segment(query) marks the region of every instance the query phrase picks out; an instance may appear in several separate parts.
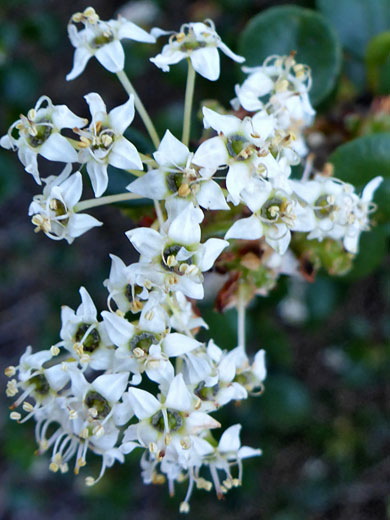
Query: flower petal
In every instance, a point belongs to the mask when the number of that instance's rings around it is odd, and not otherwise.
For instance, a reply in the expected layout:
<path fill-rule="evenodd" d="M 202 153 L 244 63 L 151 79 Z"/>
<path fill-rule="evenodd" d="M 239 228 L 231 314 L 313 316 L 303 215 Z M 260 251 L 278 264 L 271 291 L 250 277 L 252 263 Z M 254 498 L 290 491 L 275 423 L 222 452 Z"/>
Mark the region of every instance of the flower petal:
<path fill-rule="evenodd" d="M 135 146 L 129 141 L 125 137 L 121 137 L 116 139 L 109 155 L 109 164 L 124 170 L 133 169 L 143 170 L 143 165 L 141 159 L 137 150 Z"/>
<path fill-rule="evenodd" d="M 49 160 L 53 161 L 66 162 L 76 162 L 78 159 L 77 153 L 76 151 L 65 137 L 60 134 L 56 132 L 50 135 L 40 148 L 39 153 L 44 157 Z"/>
<path fill-rule="evenodd" d="M 173 357 L 180 356 L 193 350 L 200 347 L 203 344 L 190 337 L 183 334 L 177 333 L 169 333 L 164 339 L 162 344 L 163 350 L 168 357 Z"/>
<path fill-rule="evenodd" d="M 121 44 L 117 39 L 113 41 L 104 45 L 96 51 L 95 56 L 100 63 L 110 72 L 115 73 L 123 70 L 125 61 L 125 56 L 123 48 Z"/>
<path fill-rule="evenodd" d="M 132 93 L 127 102 L 111 110 L 108 115 L 111 128 L 114 130 L 115 134 L 123 134 L 133 120 L 135 112 L 134 105 L 134 97 Z"/>
<path fill-rule="evenodd" d="M 263 236 L 263 227 L 261 223 L 258 218 L 254 215 L 250 216 L 252 217 L 237 220 L 230 228 L 226 234 L 225 239 L 235 238 L 238 239 L 247 239 L 252 240 L 260 238 Z"/>
<path fill-rule="evenodd" d="M 199 73 L 202 76 L 211 81 L 214 81 L 218 79 L 220 74 L 220 59 L 218 51 L 215 47 L 206 46 L 206 47 L 201 48 L 193 51 L 190 55 L 191 62 L 195 71 Z"/>

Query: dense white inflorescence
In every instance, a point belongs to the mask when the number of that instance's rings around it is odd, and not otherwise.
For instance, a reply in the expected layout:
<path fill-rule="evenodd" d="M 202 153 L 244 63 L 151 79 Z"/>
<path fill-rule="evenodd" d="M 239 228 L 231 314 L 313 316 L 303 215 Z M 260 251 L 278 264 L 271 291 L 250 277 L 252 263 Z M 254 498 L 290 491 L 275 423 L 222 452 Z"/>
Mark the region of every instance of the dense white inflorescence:
<path fill-rule="evenodd" d="M 292 181 L 290 168 L 300 162 L 307 152 L 302 130 L 313 121 L 314 112 L 309 100 L 310 70 L 290 57 L 273 56 L 255 68 L 243 68 L 249 77 L 237 88 L 232 104 L 237 114 L 220 114 L 204 106 L 203 113 L 206 137 L 194 151 L 167 130 L 153 157 L 143 156 L 123 134 L 134 118 L 134 95 L 130 91 L 128 102 L 109 111 L 98 93 L 85 95 L 91 114 L 91 122 L 74 115 L 65 105 L 54 105 L 46 95 L 39 99 L 35 107 L 13 124 L 0 145 L 16 150 L 27 172 L 41 184 L 37 156 L 67 164 L 61 173 L 44 179 L 43 194 L 35 196 L 28 211 L 34 225 L 52 239 L 71 241 L 102 222 L 80 211 L 100 204 L 141 197 L 154 200 L 158 218 L 152 226 L 132 229 L 125 234 L 140 256 L 139 261 L 128 266 L 114 254 L 109 277 L 104 283 L 108 291 L 107 308 L 100 316 L 86 288 L 80 288 L 81 303 L 77 310 L 62 306 L 60 341 L 49 349 L 33 353 L 29 346 L 17 365 L 6 368 L 8 397 L 18 397 L 11 408 L 22 406 L 25 415 L 13 409 L 10 417 L 20 423 L 34 417 L 39 453 L 50 452 L 50 470 L 65 472 L 72 463 L 77 474 L 86 464 L 89 450 L 103 458 L 100 475 L 86 477 L 87 486 L 96 483 L 108 468 L 134 450 L 141 452 L 142 477 L 145 483 L 168 483 L 171 494 L 176 482 L 188 481 L 188 490 L 179 511 L 188 512 L 192 488 L 214 489 L 219 497 L 242 482 L 242 460 L 262 454 L 260 450 L 241 445 L 239 423 L 224 429 L 214 414 L 223 406 L 261 392 L 266 375 L 264 349 L 249 357 L 246 352 L 243 313 L 247 302 L 238 296 L 238 347 L 228 352 L 210 340 L 206 343 L 196 340 L 197 331 L 208 326 L 195 311 L 191 301 L 204 298 L 204 273 L 212 269 L 218 257 L 229 245 L 228 239 L 263 240 L 270 251 L 263 264 L 275 274 L 297 272 L 297 263 L 289 247 L 293 232 L 305 233 L 308 240 L 334 239 L 341 242 L 348 253 L 357 253 L 360 233 L 369 229 L 369 216 L 374 208 L 372 197 L 382 178 L 374 178 L 359 197 L 352 185 L 321 174 Z M 211 21 L 184 24 L 178 33 L 153 29 L 152 35 L 123 18 L 102 22 L 91 7 L 71 18 L 68 35 L 76 48 L 73 68 L 67 79 L 80 75 L 92 55 L 110 72 L 124 71 L 124 52 L 119 40 L 125 38 L 152 43 L 157 35 L 170 34 L 169 42 L 152 61 L 163 70 L 186 58 L 197 73 L 212 81 L 220 74 L 219 49 L 236 62 L 244 61 L 222 42 Z M 245 208 L 233 217 L 224 235 L 201 240 L 206 210 L 227 211 Z M 110 165 L 132 172 L 139 177 L 128 185 L 129 193 L 99 198 L 107 189 Z M 96 199 L 81 202 L 82 174 L 72 170 L 72 162 L 86 167 Z M 253 271 L 253 257 L 246 256 L 244 265 Z M 62 129 L 74 129 L 74 139 L 62 134 Z M 141 386 L 148 380 L 147 391 Z"/>

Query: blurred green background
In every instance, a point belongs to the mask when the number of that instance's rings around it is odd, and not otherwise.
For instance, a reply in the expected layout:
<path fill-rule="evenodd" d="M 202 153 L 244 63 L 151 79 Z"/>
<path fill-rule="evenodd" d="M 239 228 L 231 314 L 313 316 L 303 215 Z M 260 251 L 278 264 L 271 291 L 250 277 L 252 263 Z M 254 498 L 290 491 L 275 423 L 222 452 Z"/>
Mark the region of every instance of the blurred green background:
<path fill-rule="evenodd" d="M 364 237 L 354 270 L 344 278 L 333 278 L 321 271 L 313 283 L 293 283 L 283 279 L 268 298 L 258 298 L 248 314 L 248 339 L 250 352 L 266 348 L 269 374 L 264 395 L 222 410 L 216 417 L 226 426 L 243 423 L 242 443 L 263 448 L 264 456 L 245 462 L 243 487 L 231 491 L 222 502 L 206 492 L 194 491 L 190 517 L 252 520 L 390 520 L 390 352 L 389 339 L 390 282 L 388 244 L 389 190 L 388 181 L 378 194 L 377 227 Z M 167 0 L 128 2 L 97 0 L 92 3 L 103 20 L 111 18 L 119 8 L 141 25 L 177 29 L 182 22 L 213 18 L 224 41 L 253 61 L 263 53 L 289 52 L 292 46 L 313 67 L 317 122 L 307 137 L 319 168 L 339 145 L 343 145 L 332 155 L 339 176 L 360 186 L 378 174 L 390 178 L 390 0 L 303 0 L 299 2 L 240 0 L 179 1 Z M 1 264 L 0 303 L 1 368 L 15 363 L 28 344 L 39 350 L 58 341 L 60 304 L 79 305 L 78 287 L 84 284 L 101 310 L 105 307 L 106 292 L 101 283 L 109 274 L 108 253 L 118 254 L 128 263 L 136 259 L 124 233 L 130 226 L 129 217 L 113 208 L 100 208 L 92 213 L 105 223 L 102 229 L 92 230 L 70 246 L 34 234 L 27 212 L 31 197 L 40 190 L 12 153 L 0 149 L 0 260 Z M 170 500 L 166 488 L 142 485 L 136 451 L 124 465 L 108 470 L 103 481 L 93 489 L 85 488 L 82 476 L 49 474 L 47 457 L 35 457 L 34 424 L 17 425 L 8 419 L 8 401 L 1 399 L 0 427 L 0 518 L 6 520 L 43 520 L 158 519 L 175 518 L 186 487 L 177 486 L 177 496 Z M 55 104 L 66 104 L 79 115 L 89 115 L 82 96 L 97 89 L 111 108 L 127 99 L 119 84 L 92 59 L 83 75 L 68 84 L 64 79 L 72 64 L 73 49 L 67 39 L 66 24 L 72 13 L 88 6 L 91 2 L 43 0 L 0 0 L 0 126 L 2 135 L 20 113 L 26 113 L 41 94 L 48 94 Z M 180 133 L 184 92 L 185 66 L 175 66 L 165 75 L 147 61 L 158 52 L 159 46 L 125 44 L 128 56 L 125 67 L 151 113 L 155 115 L 160 134 L 168 127 L 175 133 Z M 239 67 L 222 57 L 222 77 L 216 84 L 197 79 L 196 101 L 215 97 L 227 108 L 235 83 L 241 79 Z M 216 342 L 224 349 L 236 346 L 235 311 L 217 315 L 211 303 L 201 306 Z M 138 119 L 129 135 L 144 152 L 151 149 Z M 128 179 L 113 176 L 113 190 L 128 183 Z M 97 473 L 99 461 L 92 458 L 89 474 Z M 44 176 L 49 175 L 54 165 L 45 164 Z M 202 126 L 194 117 L 194 134 Z"/>

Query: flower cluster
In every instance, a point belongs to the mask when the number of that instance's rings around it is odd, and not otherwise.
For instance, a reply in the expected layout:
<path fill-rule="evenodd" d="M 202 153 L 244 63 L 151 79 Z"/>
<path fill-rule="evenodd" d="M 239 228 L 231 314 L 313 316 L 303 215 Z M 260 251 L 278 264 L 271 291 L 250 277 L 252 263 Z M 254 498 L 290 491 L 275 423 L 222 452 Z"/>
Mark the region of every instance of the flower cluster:
<path fill-rule="evenodd" d="M 264 349 L 249 357 L 245 348 L 245 306 L 255 294 L 266 295 L 281 273 L 297 276 L 299 264 L 290 245 L 294 232 L 303 233 L 308 240 L 332 239 L 348 253 L 357 254 L 360 232 L 369 229 L 369 216 L 375 207 L 371 199 L 382 178 L 373 178 L 359 197 L 353 186 L 319 172 L 311 177 L 308 160 L 301 180 L 291 178 L 292 168 L 306 158 L 304 131 L 315 115 L 309 100 L 310 70 L 290 56 L 272 56 L 256 68 L 243 68 L 249 77 L 235 89 L 237 97 L 231 101 L 234 112 L 221 114 L 203 105 L 204 137 L 192 152 L 189 146 L 190 119 L 195 72 L 214 82 L 220 75 L 219 49 L 236 62 L 245 61 L 222 42 L 211 21 L 184 24 L 177 33 L 154 28 L 150 34 L 124 18 L 103 22 L 91 7 L 73 16 L 67 29 L 75 51 L 73 68 L 66 79 L 76 79 L 92 56 L 119 78 L 129 97 L 125 103 L 108 111 L 98 92 L 85 95 L 91 115 L 90 121 L 77 116 L 64 105 L 54 105 L 46 95 L 40 98 L 35 107 L 13 124 L 0 142 L 3 147 L 17 151 L 20 160 L 38 184 L 44 183 L 43 193 L 35 196 L 28 211 L 34 225 L 52 239 L 69 241 L 102 223 L 81 211 L 101 204 L 146 197 L 154 202 L 156 218 L 150 227 L 133 228 L 125 234 L 140 256 L 139 261 L 127 266 L 120 258 L 111 254 L 111 272 L 104 284 L 108 291 L 107 308 L 100 316 L 86 288 L 80 288 L 81 303 L 77 310 L 62 306 L 60 341 L 49 349 L 33 353 L 29 346 L 17 366 L 7 367 L 7 396 L 16 397 L 10 418 L 22 422 L 34 417 L 39 453 L 50 451 L 50 470 L 65 472 L 73 460 L 75 474 L 87 464 L 88 450 L 102 457 L 100 476 L 86 478 L 87 486 L 96 483 L 108 468 L 134 450 L 139 449 L 144 483 L 167 483 L 172 494 L 176 483 L 188 480 L 188 490 L 179 510 L 187 513 L 193 487 L 216 491 L 218 498 L 242 481 L 242 459 L 260 455 L 260 450 L 240 445 L 241 424 L 230 426 L 216 439 L 213 431 L 222 428 L 215 415 L 222 406 L 262 392 L 266 374 Z M 168 44 L 151 61 L 164 71 L 185 58 L 189 64 L 182 141 L 167 130 L 160 141 L 144 106 L 123 70 L 125 56 L 120 41 L 125 38 L 153 44 L 160 35 L 170 35 Z M 211 270 L 227 276 L 217 298 L 217 308 L 238 307 L 237 346 L 231 352 L 217 346 L 212 339 L 204 343 L 195 338 L 200 329 L 209 328 L 196 309 L 195 301 L 204 299 L 205 273 Z M 140 153 L 123 134 L 134 118 L 136 108 L 157 148 L 151 157 Z M 100 197 L 107 190 L 111 165 L 136 175 L 125 193 Z M 61 173 L 41 179 L 37 157 L 66 164 Z M 81 201 L 83 167 L 91 182 L 95 198 Z M 25 416 L 14 409 L 22 404 Z"/>

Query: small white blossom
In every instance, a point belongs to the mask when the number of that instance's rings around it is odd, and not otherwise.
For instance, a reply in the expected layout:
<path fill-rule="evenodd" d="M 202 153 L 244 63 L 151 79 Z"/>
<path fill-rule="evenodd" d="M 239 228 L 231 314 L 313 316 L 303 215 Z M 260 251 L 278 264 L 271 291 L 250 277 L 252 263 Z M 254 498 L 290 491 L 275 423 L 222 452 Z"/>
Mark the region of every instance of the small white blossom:
<path fill-rule="evenodd" d="M 160 200 L 176 197 L 192 200 L 194 204 L 198 204 L 206 209 L 217 210 L 225 210 L 229 209 L 221 188 L 212 178 L 216 170 L 205 167 L 200 167 L 192 163 L 193 153 L 182 143 L 167 130 L 158 149 L 153 155 L 159 167 L 148 171 L 144 176 L 140 177 L 127 186 L 128 190 L 151 199 Z"/>
<path fill-rule="evenodd" d="M 190 59 L 193 67 L 199 74 L 209 80 L 214 81 L 218 79 L 220 74 L 220 62 L 218 50 L 219 49 L 230 58 L 237 62 L 242 63 L 246 59 L 232 52 L 222 41 L 218 34 L 216 33 L 214 23 L 210 20 L 206 20 L 204 24 L 200 22 L 183 24 L 178 33 L 164 31 L 157 28 L 152 29 L 151 33 L 157 37 L 170 34 L 169 43 L 164 46 L 161 53 L 149 60 L 164 71 L 169 71 L 170 66 L 177 63 L 186 58 Z"/>
<path fill-rule="evenodd" d="M 122 135 L 134 119 L 134 98 L 132 94 L 126 103 L 113 109 L 107 115 L 107 109 L 100 95 L 96 93 L 89 93 L 85 98 L 89 106 L 92 117 L 92 121 L 88 129 L 79 131 L 82 148 L 79 153 L 79 160 L 82 164 L 86 164 L 87 171 L 90 177 L 95 196 L 99 198 L 108 186 L 108 176 L 107 169 L 109 164 L 115 167 L 123 169 L 143 169 L 142 162 L 135 146 Z"/>
<path fill-rule="evenodd" d="M 42 194 L 34 196 L 33 200 L 29 208 L 29 215 L 32 216 L 32 223 L 36 226 L 35 231 L 37 232 L 41 230 L 50 238 L 56 240 L 65 239 L 70 245 L 73 240 L 94 227 L 103 225 L 95 218 L 84 213 L 77 213 L 74 209 L 76 205 L 79 201 L 82 193 L 82 178 L 80 172 L 69 175 L 71 171 L 71 166 L 67 165 L 59 177 L 51 176 L 44 180 L 45 184 Z"/>
<path fill-rule="evenodd" d="M 6 134 L 0 139 L 0 145 L 7 149 L 17 150 L 19 159 L 24 166 L 26 171 L 32 175 L 37 183 L 42 184 L 38 168 L 37 156 L 40 155 L 49 160 L 68 163 L 77 162 L 77 153 L 66 137 L 60 133 L 63 128 L 83 128 L 88 121 L 75 115 L 66 105 L 54 105 L 49 97 L 43 96 L 38 99 L 34 108 L 28 111 L 27 116 L 21 115 L 19 120 L 13 123 Z M 14 137 L 14 130 L 18 131 L 18 136 Z"/>
<path fill-rule="evenodd" d="M 74 59 L 72 71 L 66 77 L 67 81 L 72 80 L 79 76 L 84 70 L 90 58 L 93 56 L 109 71 L 115 73 L 123 70 L 125 61 L 125 55 L 120 40 L 125 39 L 129 39 L 142 42 L 155 43 L 155 38 L 151 35 L 133 23 L 121 16 L 116 20 L 102 21 L 91 6 L 83 12 L 74 13 L 68 25 L 68 34 L 71 42 L 75 49 Z M 82 23 L 85 27 L 79 31 L 76 26 L 77 23 Z"/>

